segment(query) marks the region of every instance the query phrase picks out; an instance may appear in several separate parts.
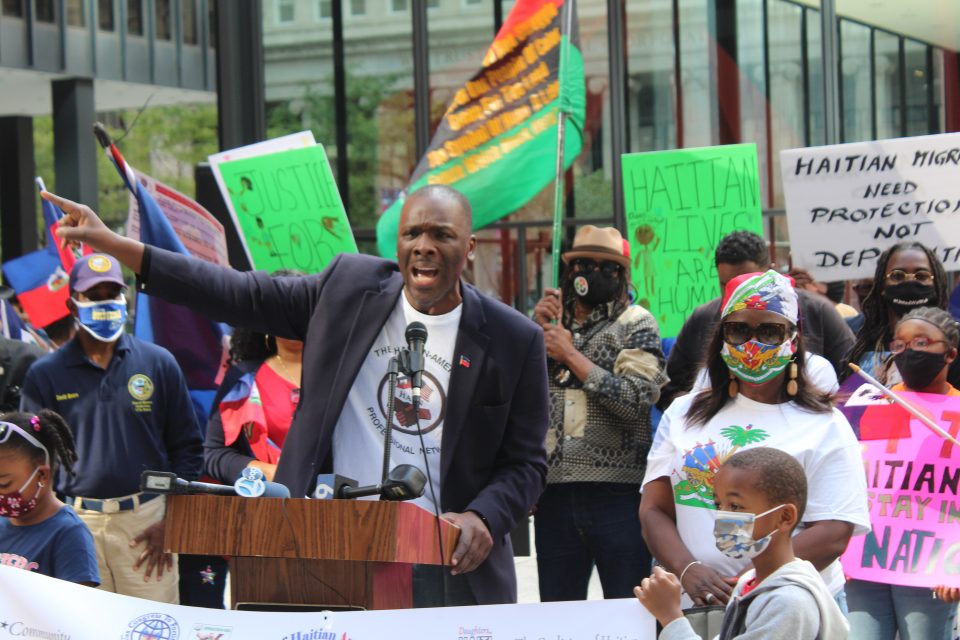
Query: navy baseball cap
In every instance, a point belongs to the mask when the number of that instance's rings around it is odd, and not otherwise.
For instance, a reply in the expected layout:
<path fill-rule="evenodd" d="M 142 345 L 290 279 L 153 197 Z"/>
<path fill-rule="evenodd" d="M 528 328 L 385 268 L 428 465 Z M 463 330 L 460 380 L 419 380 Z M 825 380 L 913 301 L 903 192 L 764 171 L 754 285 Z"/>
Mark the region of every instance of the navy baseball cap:
<path fill-rule="evenodd" d="M 69 281 L 70 291 L 85 292 L 97 285 L 105 282 L 114 283 L 126 288 L 122 275 L 120 264 L 115 258 L 106 254 L 94 253 L 78 259 L 71 270 Z"/>

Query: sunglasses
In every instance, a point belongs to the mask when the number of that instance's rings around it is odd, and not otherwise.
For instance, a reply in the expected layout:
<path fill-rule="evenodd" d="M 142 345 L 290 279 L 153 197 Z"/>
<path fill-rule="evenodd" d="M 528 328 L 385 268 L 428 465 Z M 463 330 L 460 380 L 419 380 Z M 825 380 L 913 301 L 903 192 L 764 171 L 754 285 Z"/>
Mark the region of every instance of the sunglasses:
<path fill-rule="evenodd" d="M 759 342 L 766 345 L 779 345 L 786 341 L 790 329 L 785 325 L 777 323 L 761 323 L 755 326 L 744 322 L 722 322 L 721 327 L 723 340 L 732 346 L 739 346 L 754 338 Z"/>
<path fill-rule="evenodd" d="M 6 443 L 10 438 L 12 434 L 16 433 L 33 446 L 43 451 L 45 455 L 45 464 L 49 466 L 50 462 L 50 457 L 47 448 L 38 440 L 15 424 L 8 422 L 0 421 L 0 444 Z"/>
<path fill-rule="evenodd" d="M 605 260 L 600 262 L 587 258 L 577 258 L 571 262 L 571 267 L 577 272 L 587 274 L 591 273 L 599 269 L 606 275 L 611 276 L 619 275 L 623 269 L 622 265 L 615 262 Z"/>
<path fill-rule="evenodd" d="M 911 280 L 915 280 L 921 284 L 930 284 L 934 282 L 934 276 L 931 272 L 924 270 L 919 270 L 912 274 L 900 269 L 894 269 L 885 276 L 888 283 L 895 284 L 899 284 Z"/>

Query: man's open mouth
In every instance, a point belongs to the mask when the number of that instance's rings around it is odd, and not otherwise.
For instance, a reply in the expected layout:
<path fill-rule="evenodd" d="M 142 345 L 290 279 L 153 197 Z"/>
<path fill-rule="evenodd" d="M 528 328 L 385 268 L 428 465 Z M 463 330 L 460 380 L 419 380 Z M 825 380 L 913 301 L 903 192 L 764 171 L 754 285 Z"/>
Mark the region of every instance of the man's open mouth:
<path fill-rule="evenodd" d="M 411 268 L 411 273 L 414 283 L 421 286 L 428 286 L 436 282 L 439 276 L 439 268 L 428 266 L 415 266 Z"/>

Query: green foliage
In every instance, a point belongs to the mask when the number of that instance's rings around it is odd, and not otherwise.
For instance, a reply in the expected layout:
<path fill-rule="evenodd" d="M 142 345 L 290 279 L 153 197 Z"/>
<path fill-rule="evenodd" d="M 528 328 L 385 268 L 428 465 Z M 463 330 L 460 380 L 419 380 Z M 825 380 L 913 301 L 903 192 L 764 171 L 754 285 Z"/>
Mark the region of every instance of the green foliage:
<path fill-rule="evenodd" d="M 195 193 L 193 167 L 209 155 L 218 151 L 217 112 L 216 104 L 202 104 L 149 107 L 137 117 L 137 109 L 98 114 L 130 165 L 190 196 Z M 97 163 L 99 214 L 108 225 L 121 231 L 125 225 L 129 203 L 128 192 L 114 167 L 102 152 L 97 152 Z M 56 179 L 54 173 L 53 134 L 51 116 L 34 118 L 34 134 L 36 173 L 43 178 L 49 190 L 56 192 Z M 38 229 L 42 231 L 42 215 L 38 207 Z M 131 130 L 124 137 L 124 131 L 132 124 Z"/>

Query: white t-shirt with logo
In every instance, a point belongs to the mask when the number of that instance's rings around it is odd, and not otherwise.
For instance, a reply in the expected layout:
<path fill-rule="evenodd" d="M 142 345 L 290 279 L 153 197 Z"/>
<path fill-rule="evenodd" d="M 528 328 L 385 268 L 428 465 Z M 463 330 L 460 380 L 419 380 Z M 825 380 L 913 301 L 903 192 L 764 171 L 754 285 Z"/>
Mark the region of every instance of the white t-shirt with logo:
<path fill-rule="evenodd" d="M 771 447 L 793 455 L 805 470 L 808 484 L 808 499 L 802 522 L 837 520 L 853 524 L 855 536 L 870 532 L 865 478 L 859 444 L 846 418 L 836 408 L 830 413 L 813 413 L 802 409 L 794 403 L 766 404 L 738 395 L 705 425 L 690 426 L 685 416 L 695 395 L 691 394 L 676 399 L 662 417 L 648 458 L 644 485 L 661 477 L 669 477 L 673 491 L 678 531 L 684 543 L 695 558 L 725 576 L 736 576 L 750 563 L 749 559 L 733 559 L 722 554 L 715 546 L 713 478 L 721 464 L 736 451 L 759 446 Z M 839 560 L 820 572 L 830 592 L 836 595 L 845 583 Z"/>
<path fill-rule="evenodd" d="M 378 484 L 381 480 L 388 391 L 389 387 L 387 375 L 389 360 L 407 346 L 405 335 L 407 324 L 416 321 L 423 323 L 428 335 L 424 350 L 425 367 L 423 372 L 419 415 L 431 478 L 433 482 L 437 500 L 441 500 L 440 473 L 441 441 L 454 353 L 463 305 L 443 315 L 427 315 L 415 310 L 402 292 L 400 299 L 372 345 L 353 384 L 334 431 L 333 440 L 334 472 L 358 481 L 360 486 Z M 422 449 L 413 412 L 410 379 L 400 374 L 395 397 L 390 469 L 403 463 L 415 466 L 426 474 Z M 412 502 L 432 512 L 435 508 L 429 484 L 423 496 Z"/>

